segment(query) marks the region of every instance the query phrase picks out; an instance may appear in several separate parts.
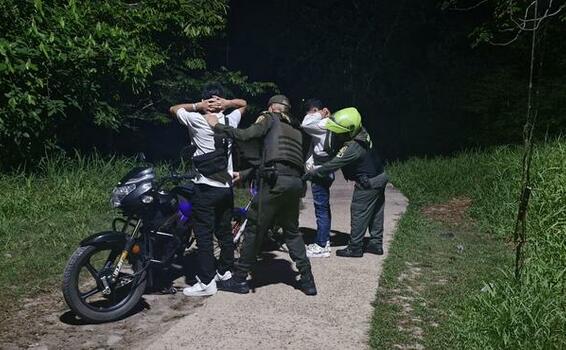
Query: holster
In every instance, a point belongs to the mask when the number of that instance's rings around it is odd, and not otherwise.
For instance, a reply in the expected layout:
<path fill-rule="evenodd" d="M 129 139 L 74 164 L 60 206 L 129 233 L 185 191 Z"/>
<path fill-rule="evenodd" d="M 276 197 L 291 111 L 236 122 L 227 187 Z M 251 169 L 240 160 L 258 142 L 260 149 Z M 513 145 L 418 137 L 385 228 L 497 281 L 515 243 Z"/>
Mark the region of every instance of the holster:
<path fill-rule="evenodd" d="M 369 176 L 363 175 L 359 177 L 358 182 L 360 186 L 364 189 L 371 189 L 372 187 L 372 186 L 368 177 Z"/>
<path fill-rule="evenodd" d="M 269 167 L 264 167 L 259 170 L 259 175 L 264 181 L 267 184 L 271 187 L 273 187 L 277 181 L 279 174 L 278 170 L 273 166 Z"/>

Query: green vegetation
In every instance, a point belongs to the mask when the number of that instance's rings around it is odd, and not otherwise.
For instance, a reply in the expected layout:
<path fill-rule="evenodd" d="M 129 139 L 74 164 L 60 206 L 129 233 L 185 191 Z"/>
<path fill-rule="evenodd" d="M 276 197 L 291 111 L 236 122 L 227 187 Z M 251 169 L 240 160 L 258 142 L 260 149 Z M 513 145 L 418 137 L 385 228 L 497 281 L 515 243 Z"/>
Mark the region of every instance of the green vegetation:
<path fill-rule="evenodd" d="M 533 195 L 529 211 L 529 242 L 527 246 L 527 260 L 521 282 L 517 283 L 512 275 L 512 245 L 506 244 L 512 232 L 516 211 L 520 165 L 520 149 L 515 147 L 502 147 L 484 152 L 466 152 L 450 158 L 416 159 L 392 165 L 389 169 L 394 182 L 409 198 L 411 204 L 408 213 L 402 219 L 385 268 L 377 298 L 371 337 L 372 346 L 376 348 L 390 348 L 396 344 L 414 345 L 418 343 L 428 348 L 503 349 L 561 349 L 566 347 L 566 277 L 566 156 L 566 142 L 559 140 L 536 147 L 534 157 Z M 451 226 L 434 221 L 422 209 L 444 202 L 449 208 L 452 198 L 471 198 L 470 218 Z"/>
<path fill-rule="evenodd" d="M 77 247 L 78 243 L 89 234 L 111 228 L 111 221 L 118 212 L 110 208 L 109 201 L 110 191 L 122 176 L 136 164 L 133 160 L 122 158 L 106 159 L 96 155 L 88 157 L 60 158 L 45 159 L 39 166 L 40 172 L 34 175 L 18 172 L 7 174 L 0 174 L 0 185 L 3 189 L 3 194 L 0 199 L 0 283 L 3 287 L 0 296 L 0 305 L 5 306 L 9 301 L 58 286 L 63 269 L 70 255 Z M 238 196 L 237 205 L 246 198 L 243 190 Z M 159 167 L 162 173 L 166 167 Z"/>
<path fill-rule="evenodd" d="M 213 72 L 216 68 L 208 66 L 204 46 L 222 34 L 226 24 L 228 0 L 175 1 L 171 0 L 119 1 L 33 0 L 0 0 L 0 139 L 0 165 L 16 165 L 31 157 L 37 159 L 56 146 L 79 144 L 81 132 L 106 128 L 116 130 L 134 125 L 136 119 L 160 120 L 170 105 L 198 94 L 205 79 L 219 80 L 252 96 L 273 88 L 273 84 L 249 83 L 244 75 L 223 69 Z"/>

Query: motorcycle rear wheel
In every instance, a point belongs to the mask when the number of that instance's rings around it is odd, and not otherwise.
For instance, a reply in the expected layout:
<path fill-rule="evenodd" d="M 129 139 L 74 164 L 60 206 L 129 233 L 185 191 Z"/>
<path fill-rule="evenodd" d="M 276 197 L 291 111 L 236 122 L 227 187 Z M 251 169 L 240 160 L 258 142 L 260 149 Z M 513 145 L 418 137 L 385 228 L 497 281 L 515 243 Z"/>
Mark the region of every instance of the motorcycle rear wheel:
<path fill-rule="evenodd" d="M 145 290 L 147 282 L 146 271 L 142 269 L 142 263 L 140 259 L 135 259 L 131 264 L 126 262 L 116 282 L 111 287 L 112 292 L 108 295 L 103 294 L 104 285 L 101 280 L 101 276 L 109 276 L 114 268 L 117 256 L 121 253 L 121 248 L 104 248 L 91 245 L 77 248 L 69 260 L 64 272 L 63 283 L 63 294 L 66 302 L 75 314 L 85 321 L 93 323 L 100 323 L 118 320 L 128 315 L 139 302 Z M 91 261 L 98 253 L 102 258 L 101 266 L 94 267 L 95 262 Z M 93 281 L 88 281 L 89 274 Z M 81 289 L 89 289 L 83 293 Z M 93 287 L 86 287 L 89 283 Z"/>

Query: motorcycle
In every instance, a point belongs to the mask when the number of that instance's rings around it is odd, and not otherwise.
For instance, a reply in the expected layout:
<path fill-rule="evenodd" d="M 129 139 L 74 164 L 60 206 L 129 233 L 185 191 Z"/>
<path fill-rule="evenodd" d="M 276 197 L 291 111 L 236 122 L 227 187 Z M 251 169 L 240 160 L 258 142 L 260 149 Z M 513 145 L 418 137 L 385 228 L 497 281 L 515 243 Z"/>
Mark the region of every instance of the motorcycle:
<path fill-rule="evenodd" d="M 164 280 L 174 280 L 170 269 L 183 269 L 176 262 L 195 247 L 195 241 L 191 224 L 193 185 L 189 180 L 198 175 L 193 169 L 185 174 L 173 174 L 157 179 L 154 168 L 150 165 L 132 168 L 119 182 L 112 192 L 110 202 L 112 207 L 121 211 L 121 217 L 115 218 L 112 223 L 112 230 L 95 233 L 82 240 L 68 261 L 64 271 L 62 288 L 65 301 L 72 311 L 84 321 L 95 323 L 115 321 L 128 315 L 140 301 L 145 291 L 159 289 Z M 240 245 L 247 222 L 247 214 L 253 199 L 257 193 L 255 185 L 251 182 L 249 190 L 251 198 L 245 207 L 233 209 L 232 230 L 236 256 Z M 214 254 L 218 257 L 220 250 L 216 241 Z M 267 238 L 275 238 L 271 229 Z M 278 240 L 278 247 L 282 245 L 282 240 Z M 175 288 L 167 289 L 173 294 Z"/>
<path fill-rule="evenodd" d="M 79 246 L 71 256 L 65 268 L 62 287 L 64 299 L 74 313 L 87 322 L 99 323 L 117 320 L 127 315 L 140 301 L 145 290 L 158 283 L 164 268 L 169 268 L 173 260 L 183 254 L 194 242 L 191 227 L 191 197 L 193 192 L 192 183 L 186 181 L 195 177 L 197 173 L 175 174 L 157 179 L 154 168 L 150 166 L 134 168 L 125 175 L 114 189 L 111 196 L 111 205 L 121 211 L 122 217 L 115 218 L 112 224 L 112 230 L 96 233 L 82 240 Z"/>

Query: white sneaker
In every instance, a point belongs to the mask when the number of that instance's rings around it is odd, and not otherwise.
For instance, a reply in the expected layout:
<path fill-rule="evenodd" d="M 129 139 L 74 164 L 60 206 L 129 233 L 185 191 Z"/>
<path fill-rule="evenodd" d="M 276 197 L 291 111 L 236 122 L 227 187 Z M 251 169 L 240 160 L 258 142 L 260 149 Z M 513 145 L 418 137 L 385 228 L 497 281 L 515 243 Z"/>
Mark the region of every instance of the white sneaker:
<path fill-rule="evenodd" d="M 308 245 L 306 250 L 307 256 L 307 257 L 311 258 L 322 257 L 330 257 L 330 248 L 328 242 L 326 247 L 320 247 L 318 244 L 314 243 L 309 245 Z"/>
<path fill-rule="evenodd" d="M 331 252 L 330 240 L 329 242 L 328 240 L 324 249 L 330 254 Z"/>
<path fill-rule="evenodd" d="M 227 271 L 222 275 L 219 274 L 217 270 L 214 280 L 217 282 L 221 281 L 225 281 L 233 277 L 231 271 Z"/>
<path fill-rule="evenodd" d="M 201 282 L 197 275 L 197 283 L 192 286 L 183 289 L 183 295 L 191 297 L 209 296 L 213 295 L 217 293 L 217 289 L 216 280 L 212 279 L 210 283 L 207 285 Z"/>

